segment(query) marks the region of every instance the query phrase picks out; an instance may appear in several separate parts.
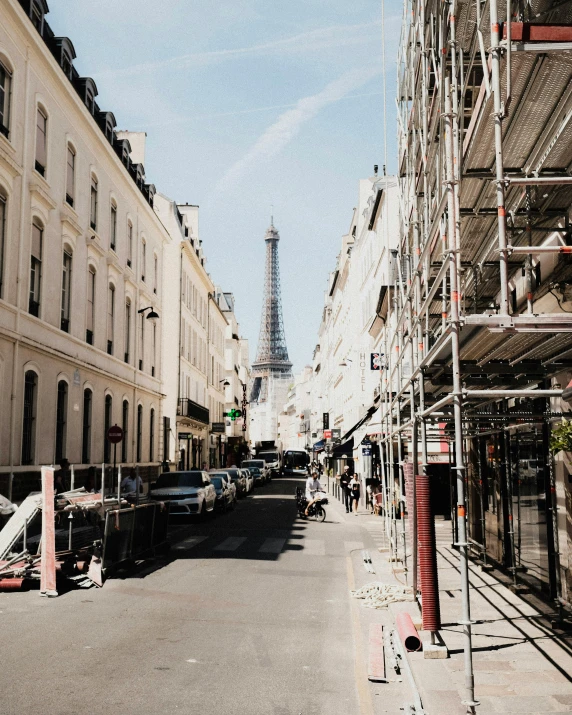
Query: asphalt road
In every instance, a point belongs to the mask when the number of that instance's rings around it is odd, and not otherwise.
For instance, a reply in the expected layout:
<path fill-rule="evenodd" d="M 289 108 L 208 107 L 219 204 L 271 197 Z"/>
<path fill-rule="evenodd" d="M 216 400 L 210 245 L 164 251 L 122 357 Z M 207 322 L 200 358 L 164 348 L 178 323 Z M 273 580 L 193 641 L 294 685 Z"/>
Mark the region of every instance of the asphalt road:
<path fill-rule="evenodd" d="M 175 525 L 173 546 L 168 556 L 108 580 L 102 589 L 73 590 L 55 599 L 40 598 L 38 592 L 0 594 L 1 643 L 0 698 L 2 715 L 75 715 L 80 713 L 136 715 L 182 713 L 212 715 L 360 715 L 360 648 L 355 650 L 356 624 L 348 592 L 352 582 L 350 553 L 363 546 L 360 527 L 331 507 L 325 524 L 297 519 L 293 492 L 300 480 L 280 479 L 257 489 L 253 495 L 240 501 L 235 511 L 204 522 Z"/>

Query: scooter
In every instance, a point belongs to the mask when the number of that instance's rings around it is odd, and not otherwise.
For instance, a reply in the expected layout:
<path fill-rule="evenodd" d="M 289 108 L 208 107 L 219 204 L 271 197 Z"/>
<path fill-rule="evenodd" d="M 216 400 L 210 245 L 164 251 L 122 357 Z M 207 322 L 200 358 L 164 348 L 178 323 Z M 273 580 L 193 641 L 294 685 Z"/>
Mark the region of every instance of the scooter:
<path fill-rule="evenodd" d="M 305 496 L 305 492 L 301 488 L 297 488 L 295 497 L 296 499 L 297 508 L 299 517 L 304 519 L 309 518 L 313 518 L 317 521 L 322 522 L 326 520 L 326 512 L 324 505 L 328 504 L 327 496 L 314 503 L 309 507 L 307 517 L 305 512 L 308 502 Z"/>

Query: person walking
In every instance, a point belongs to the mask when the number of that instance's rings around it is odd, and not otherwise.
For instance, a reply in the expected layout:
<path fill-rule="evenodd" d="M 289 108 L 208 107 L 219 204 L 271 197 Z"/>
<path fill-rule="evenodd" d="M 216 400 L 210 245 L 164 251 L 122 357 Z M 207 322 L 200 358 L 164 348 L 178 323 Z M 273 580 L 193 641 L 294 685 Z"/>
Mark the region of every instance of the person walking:
<path fill-rule="evenodd" d="M 350 491 L 349 486 L 351 478 L 349 465 L 346 465 L 340 477 L 340 486 L 342 490 L 343 500 L 345 507 L 347 513 L 349 513 L 351 505 L 350 495 Z"/>
<path fill-rule="evenodd" d="M 349 483 L 349 488 L 351 504 L 355 515 L 358 515 L 358 508 L 360 496 L 360 489 L 361 485 L 358 474 L 354 474 L 351 479 Z"/>

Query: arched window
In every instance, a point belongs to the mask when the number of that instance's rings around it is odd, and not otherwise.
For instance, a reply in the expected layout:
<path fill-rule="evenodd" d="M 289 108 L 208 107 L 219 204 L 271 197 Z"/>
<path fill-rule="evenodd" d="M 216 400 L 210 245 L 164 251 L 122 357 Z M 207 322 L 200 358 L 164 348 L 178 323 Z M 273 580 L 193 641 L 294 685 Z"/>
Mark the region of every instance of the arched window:
<path fill-rule="evenodd" d="M 29 465 L 34 463 L 35 453 L 36 430 L 38 379 L 36 372 L 29 370 L 25 372 L 24 389 L 23 419 L 22 436 L 22 456 L 21 461 L 23 465 Z"/>
<path fill-rule="evenodd" d="M 43 108 L 39 106 L 37 107 L 36 124 L 36 139 L 35 162 L 35 169 L 41 176 L 45 176 L 47 160 L 47 114 Z"/>
<path fill-rule="evenodd" d="M 91 434 L 92 412 L 92 390 L 88 388 L 84 389 L 83 404 L 82 442 L 82 464 L 89 464 L 91 460 Z"/>
<path fill-rule="evenodd" d="M 143 419 L 143 409 L 142 405 L 138 405 L 137 410 L 137 422 L 136 445 L 136 460 L 138 463 L 142 461 L 142 441 Z"/>
<path fill-rule="evenodd" d="M 72 208 L 74 204 L 75 188 L 75 162 L 76 154 L 72 144 L 67 144 L 67 157 L 66 180 L 66 201 Z"/>
<path fill-rule="evenodd" d="M 105 396 L 104 413 L 104 463 L 111 463 L 111 444 L 108 439 L 108 431 L 112 424 L 112 396 L 108 394 Z"/>
<path fill-rule="evenodd" d="M 149 462 L 153 462 L 154 458 L 154 451 L 155 429 L 155 410 L 151 407 L 150 414 L 150 420 L 149 443 Z"/>
<path fill-rule="evenodd" d="M 0 186 L 0 298 L 4 297 L 3 283 L 4 279 L 4 263 L 5 257 L 6 235 L 7 207 L 7 198 Z"/>
<path fill-rule="evenodd" d="M 125 307 L 125 332 L 124 361 L 129 364 L 130 358 L 131 332 L 131 299 L 127 297 Z"/>
<path fill-rule="evenodd" d="M 141 254 L 141 279 L 144 283 L 145 280 L 146 268 L 146 243 L 145 239 L 142 239 Z"/>
<path fill-rule="evenodd" d="M 61 310 L 61 331 L 69 332 L 70 315 L 71 305 L 71 289 L 72 267 L 72 255 L 70 250 L 65 248 L 63 252 L 62 275 L 62 287 Z"/>
<path fill-rule="evenodd" d="M 43 230 L 42 226 L 34 221 L 32 228 L 32 242 L 31 251 L 30 276 L 29 313 L 39 318 L 41 293 L 42 265 L 43 235 Z"/>
<path fill-rule="evenodd" d="M 92 175 L 91 178 L 90 201 L 90 225 L 93 230 L 97 230 L 97 220 L 98 198 L 98 181 L 96 176 Z"/>
<path fill-rule="evenodd" d="M 115 287 L 110 282 L 108 290 L 107 322 L 107 353 L 111 356 L 113 353 L 114 330 L 115 324 Z"/>
<path fill-rule="evenodd" d="M 0 131 L 4 136 L 9 137 L 10 121 L 10 108 L 11 96 L 12 74 L 6 66 L 2 63 L 0 63 Z"/>
<path fill-rule="evenodd" d="M 121 461 L 124 463 L 128 462 L 129 428 L 129 404 L 127 400 L 124 400 L 122 406 L 122 422 L 123 438 L 121 444 Z"/>
<path fill-rule="evenodd" d="M 113 202 L 112 200 L 110 210 L 110 246 L 111 250 L 116 251 L 117 227 L 117 206 L 114 200 Z"/>
<path fill-rule="evenodd" d="M 143 370 L 144 364 L 145 335 L 145 314 L 141 312 L 140 317 L 140 329 L 139 338 L 140 342 L 139 347 L 139 370 Z"/>
<path fill-rule="evenodd" d="M 86 327 L 86 342 L 92 346 L 94 343 L 94 323 L 95 317 L 94 313 L 95 309 L 96 285 L 96 272 L 94 266 L 89 266 L 87 276 L 87 304 Z"/>
<path fill-rule="evenodd" d="M 67 418 L 68 400 L 68 383 L 64 380 L 59 380 L 57 387 L 56 425 L 56 435 L 55 458 L 56 463 L 59 464 L 66 458 Z"/>
<path fill-rule="evenodd" d="M 130 267 L 132 266 L 133 238 L 133 226 L 131 222 L 132 221 L 128 221 L 127 228 L 127 266 Z"/>

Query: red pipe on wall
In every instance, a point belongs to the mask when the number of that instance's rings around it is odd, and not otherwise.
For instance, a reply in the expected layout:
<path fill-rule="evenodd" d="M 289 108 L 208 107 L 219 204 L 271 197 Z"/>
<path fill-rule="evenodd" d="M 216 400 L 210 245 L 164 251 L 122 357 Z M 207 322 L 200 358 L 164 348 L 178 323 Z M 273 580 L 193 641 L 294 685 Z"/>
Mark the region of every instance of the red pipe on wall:
<path fill-rule="evenodd" d="M 421 640 L 409 614 L 404 612 L 397 613 L 396 622 L 397 631 L 407 651 L 412 652 L 421 650 Z"/>
<path fill-rule="evenodd" d="M 437 568 L 435 530 L 434 519 L 431 504 L 430 485 L 429 476 L 421 474 L 416 477 L 416 485 L 418 549 L 419 567 L 421 584 L 422 606 L 423 630 L 434 631 L 440 630 L 440 607 Z"/>

